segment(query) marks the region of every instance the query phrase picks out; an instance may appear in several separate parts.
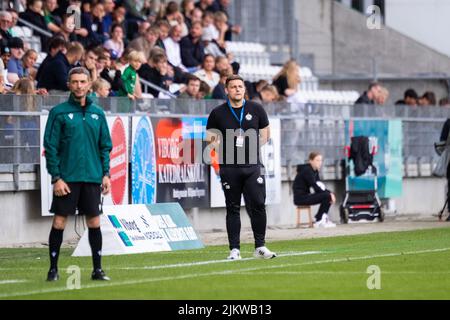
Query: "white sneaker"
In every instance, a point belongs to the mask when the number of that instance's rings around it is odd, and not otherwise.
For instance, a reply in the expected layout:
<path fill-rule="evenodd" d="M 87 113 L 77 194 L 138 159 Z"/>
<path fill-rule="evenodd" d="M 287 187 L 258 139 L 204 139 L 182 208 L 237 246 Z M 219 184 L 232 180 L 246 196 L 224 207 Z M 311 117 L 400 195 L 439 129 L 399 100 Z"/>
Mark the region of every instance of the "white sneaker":
<path fill-rule="evenodd" d="M 328 215 L 326 215 L 324 214 L 326 220 L 325 221 L 324 227 L 327 228 L 332 228 L 336 227 L 336 223 L 335 225 L 329 218 Z"/>
<path fill-rule="evenodd" d="M 320 221 L 317 221 L 313 224 L 314 228 L 319 228 L 324 227 L 324 223 L 321 219 Z"/>
<path fill-rule="evenodd" d="M 270 251 L 267 247 L 263 246 L 264 247 L 259 247 L 255 249 L 254 256 L 254 257 L 262 259 L 271 259 L 276 257 L 277 256 L 276 253 Z"/>
<path fill-rule="evenodd" d="M 235 248 L 230 251 L 230 255 L 226 258 L 229 260 L 239 260 L 241 259 L 240 250 Z"/>

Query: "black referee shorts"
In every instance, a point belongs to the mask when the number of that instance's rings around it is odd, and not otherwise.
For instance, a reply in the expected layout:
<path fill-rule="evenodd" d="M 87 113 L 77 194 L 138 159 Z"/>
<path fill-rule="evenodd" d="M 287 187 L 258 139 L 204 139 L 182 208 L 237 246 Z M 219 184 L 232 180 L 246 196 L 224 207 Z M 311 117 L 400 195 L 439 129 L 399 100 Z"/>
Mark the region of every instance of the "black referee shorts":
<path fill-rule="evenodd" d="M 71 193 L 65 196 L 59 197 L 53 196 L 52 206 L 51 204 L 50 212 L 62 216 L 75 215 L 77 208 L 79 215 L 98 216 L 102 213 L 101 204 L 101 184 L 78 182 L 75 183 L 67 183 L 71 191 Z"/>

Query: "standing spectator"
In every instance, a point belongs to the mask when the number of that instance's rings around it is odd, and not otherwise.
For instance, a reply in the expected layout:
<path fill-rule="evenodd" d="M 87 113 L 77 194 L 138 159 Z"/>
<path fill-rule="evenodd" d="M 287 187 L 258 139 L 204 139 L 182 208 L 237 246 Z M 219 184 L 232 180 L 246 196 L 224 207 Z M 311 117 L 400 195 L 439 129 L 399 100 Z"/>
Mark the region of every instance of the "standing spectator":
<path fill-rule="evenodd" d="M 128 55 L 129 66 L 127 67 L 122 75 L 122 80 L 124 85 L 125 91 L 119 91 L 119 96 L 127 96 L 129 99 L 134 100 L 140 97 L 135 91 L 136 86 L 139 78 L 137 72 L 141 67 L 143 62 L 145 62 L 145 58 L 142 52 L 135 51 L 131 51 Z"/>
<path fill-rule="evenodd" d="M 288 98 L 294 96 L 298 91 L 301 80 L 299 72 L 299 66 L 295 60 L 290 60 L 285 63 L 279 73 L 274 77 L 273 84 L 277 89 L 280 95 L 282 95 Z"/>
<path fill-rule="evenodd" d="M 145 35 L 139 37 L 130 42 L 130 43 L 127 48 L 130 48 L 136 51 L 140 51 L 143 52 L 146 59 L 147 60 L 149 59 L 151 50 L 154 48 L 159 37 L 159 28 L 156 26 L 151 26 L 146 30 Z"/>
<path fill-rule="evenodd" d="M 375 104 L 375 102 L 377 98 L 380 94 L 381 85 L 380 84 L 375 82 L 370 84 L 367 91 L 366 91 L 356 100 L 355 104 Z"/>
<path fill-rule="evenodd" d="M 47 55 L 38 68 L 35 80 L 39 83 L 41 80 L 42 74 L 43 76 L 42 71 L 50 60 L 54 57 L 55 57 L 57 53 L 61 51 L 61 52 L 66 53 L 66 46 L 67 44 L 63 37 L 57 36 L 54 37 L 50 38 L 50 39 L 48 43 L 49 46 Z"/>
<path fill-rule="evenodd" d="M 404 99 L 402 100 L 397 101 L 395 104 L 397 105 L 401 105 L 416 106 L 419 98 L 417 92 L 413 89 L 407 89 L 404 94 Z"/>
<path fill-rule="evenodd" d="M 70 70 L 76 63 L 80 61 L 83 56 L 84 52 L 83 46 L 79 43 L 75 42 L 70 44 L 65 54 L 61 51 L 56 54 L 54 58 L 50 60 L 42 71 L 42 75 L 43 75 L 38 83 L 38 88 L 44 88 L 51 93 L 50 90 L 54 93 L 66 92 L 68 89 L 67 82 L 68 84 L 68 75 Z"/>
<path fill-rule="evenodd" d="M 119 24 L 114 24 L 111 29 L 111 38 L 104 43 L 104 47 L 109 50 L 114 50 L 117 54 L 118 56 L 122 56 L 124 52 L 124 40 L 123 42 L 124 32 L 123 27 Z"/>
<path fill-rule="evenodd" d="M 59 279 L 57 262 L 68 215 L 74 215 L 77 207 L 80 215 L 86 215 L 86 222 L 89 229 L 89 242 L 92 252 L 93 265 L 92 280 L 110 280 L 105 274 L 101 266 L 102 235 L 100 230 L 101 194 L 107 195 L 111 190 L 109 156 L 112 144 L 104 112 L 87 97 L 90 86 L 89 72 L 83 68 L 73 68 L 68 76 L 68 81 L 71 94 L 68 101 L 58 105 L 51 109 L 47 123 L 44 136 L 45 157 L 48 171 L 52 178 L 54 196 L 50 212 L 54 213 L 52 228 L 49 237 L 50 268 L 47 277 L 47 281 L 55 281 Z M 85 117 L 86 112 L 93 116 Z M 71 112 L 71 117 L 67 116 Z"/>
<path fill-rule="evenodd" d="M 29 22 L 45 31 L 49 31 L 47 28 L 47 24 L 44 18 L 43 11 L 43 4 L 42 0 L 27 0 L 27 7 L 25 11 L 20 13 L 19 16 L 22 19 Z M 45 49 L 48 40 L 47 36 L 36 33 L 35 34 L 33 30 L 33 34 L 40 37 L 41 41 L 41 46 Z"/>
<path fill-rule="evenodd" d="M 180 45 L 181 49 L 181 55 L 183 64 L 190 72 L 194 72 L 200 69 L 202 63 L 204 59 L 204 47 L 201 41 L 202 31 L 202 26 L 200 22 L 194 22 L 190 31 L 189 35 L 181 39 Z"/>
<path fill-rule="evenodd" d="M 214 71 L 215 67 L 215 58 L 211 55 L 207 54 L 209 55 L 205 55 L 204 60 L 202 65 L 202 69 L 201 69 L 194 73 L 194 75 L 198 77 L 200 80 L 204 81 L 208 84 L 210 88 L 214 88 L 219 82 L 220 78 L 220 75 Z"/>
<path fill-rule="evenodd" d="M 436 104 L 436 98 L 435 93 L 431 91 L 427 91 L 419 98 L 418 103 L 421 106 L 435 106 Z"/>
<path fill-rule="evenodd" d="M 186 90 L 181 94 L 177 97 L 180 99 L 198 99 L 201 84 L 201 80 L 195 76 L 192 75 L 188 77 L 188 78 Z"/>
<path fill-rule="evenodd" d="M 21 60 L 24 54 L 24 44 L 21 38 L 14 37 L 9 40 L 8 45 L 11 52 L 11 56 L 8 62 L 7 67 L 8 72 L 7 79 L 9 83 L 14 84 L 20 78 L 24 76 L 24 71 L 23 66 Z"/>

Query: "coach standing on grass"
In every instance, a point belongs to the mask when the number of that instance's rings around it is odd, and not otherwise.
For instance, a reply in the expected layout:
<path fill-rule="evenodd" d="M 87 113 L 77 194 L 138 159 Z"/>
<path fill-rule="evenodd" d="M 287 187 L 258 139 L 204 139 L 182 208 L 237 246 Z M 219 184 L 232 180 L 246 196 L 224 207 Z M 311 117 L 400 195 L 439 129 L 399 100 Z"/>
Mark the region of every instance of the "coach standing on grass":
<path fill-rule="evenodd" d="M 94 268 L 91 276 L 92 280 L 109 280 L 102 269 L 101 264 L 102 235 L 100 230 L 101 198 L 101 193 L 106 194 L 110 192 L 109 163 L 112 144 L 104 112 L 87 96 L 90 86 L 90 72 L 81 66 L 70 70 L 68 78 L 68 86 L 71 93 L 68 101 L 54 107 L 50 112 L 45 131 L 44 144 L 47 169 L 52 178 L 54 196 L 50 211 L 55 214 L 49 238 L 50 264 L 47 280 L 54 281 L 59 279 L 57 263 L 68 215 L 74 215 L 77 208 L 80 215 L 85 215 L 88 228 L 88 237 L 91 248 Z"/>
<path fill-rule="evenodd" d="M 241 259 L 240 250 L 240 231 L 241 227 L 240 212 L 241 195 L 243 194 L 247 204 L 255 241 L 255 249 L 254 256 L 258 258 L 271 259 L 277 255 L 265 247 L 265 237 L 267 220 L 265 206 L 266 192 L 265 188 L 264 167 L 260 160 L 260 146 L 266 143 L 270 136 L 270 132 L 268 116 L 262 106 L 253 102 L 248 102 L 244 99 L 245 91 L 244 80 L 236 74 L 227 78 L 225 88 L 228 98 L 227 102 L 215 108 L 211 113 L 207 122 L 207 139 L 211 146 L 215 148 L 219 155 L 220 175 L 223 190 L 225 195 L 227 212 L 226 221 L 230 252 L 228 259 L 233 260 Z"/>

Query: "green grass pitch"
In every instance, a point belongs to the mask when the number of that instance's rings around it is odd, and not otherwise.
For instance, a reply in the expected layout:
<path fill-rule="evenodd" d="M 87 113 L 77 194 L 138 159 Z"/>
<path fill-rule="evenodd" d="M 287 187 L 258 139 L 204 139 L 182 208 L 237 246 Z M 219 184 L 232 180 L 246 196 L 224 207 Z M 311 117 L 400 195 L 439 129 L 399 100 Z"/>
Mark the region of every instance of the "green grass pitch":
<path fill-rule="evenodd" d="M 96 282 L 90 280 L 91 258 L 74 258 L 70 256 L 72 249 L 61 249 L 59 269 L 61 280 L 49 284 L 45 281 L 48 264 L 48 250 L 44 248 L 28 249 L 0 249 L 0 299 L 105 299 L 194 300 L 199 299 L 212 300 L 247 299 L 254 300 L 341 299 L 450 299 L 450 228 L 437 229 L 301 240 L 269 242 L 268 247 L 280 256 L 271 260 L 259 260 L 252 258 L 253 248 L 251 244 L 244 244 L 241 249 L 242 261 L 225 261 L 228 251 L 227 246 L 210 246 L 200 250 L 167 252 L 103 257 L 103 266 L 112 282 Z M 67 283 L 72 274 L 67 273 L 67 268 L 74 265 L 81 267 L 80 289 L 68 289 Z M 74 286 L 76 282 L 68 282 Z"/>

